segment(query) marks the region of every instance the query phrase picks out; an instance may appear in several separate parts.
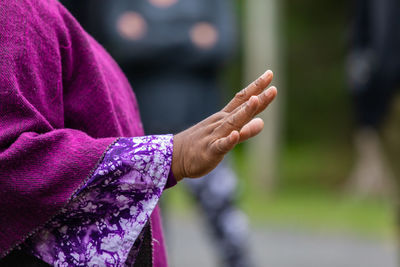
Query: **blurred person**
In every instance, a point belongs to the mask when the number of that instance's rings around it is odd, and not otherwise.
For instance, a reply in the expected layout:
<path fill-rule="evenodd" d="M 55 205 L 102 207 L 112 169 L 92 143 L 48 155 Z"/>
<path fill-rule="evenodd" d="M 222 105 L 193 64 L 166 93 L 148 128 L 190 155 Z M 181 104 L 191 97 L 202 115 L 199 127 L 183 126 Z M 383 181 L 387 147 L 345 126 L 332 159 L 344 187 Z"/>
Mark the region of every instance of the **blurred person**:
<path fill-rule="evenodd" d="M 381 138 L 383 125 L 393 103 L 394 97 L 400 81 L 400 2 L 396 0 L 356 0 L 354 8 L 354 18 L 351 47 L 349 59 L 349 69 L 350 86 L 355 106 L 355 111 L 357 126 L 355 140 L 357 155 L 356 162 L 350 180 L 350 186 L 352 190 L 361 194 L 372 194 L 379 195 L 393 193 L 393 183 L 391 170 L 398 165 L 397 161 L 388 168 L 385 154 L 396 147 L 393 143 L 387 147 Z M 397 180 L 400 180 L 400 173 L 397 173 Z M 395 158 L 400 156 L 399 150 Z"/>
<path fill-rule="evenodd" d="M 106 47 L 122 68 L 134 87 L 138 100 L 145 131 L 152 134 L 159 134 L 167 132 L 179 132 L 217 111 L 222 103 L 222 89 L 218 80 L 222 69 L 234 53 L 236 41 L 236 24 L 231 0 L 124 0 L 120 1 L 78 0 L 61 1 L 73 12 L 84 28 Z M 186 181 L 186 185 L 202 209 L 217 245 L 219 259 L 227 266 L 252 266 L 247 250 L 248 240 L 248 228 L 246 215 L 235 206 L 235 195 L 237 188 L 237 177 L 225 159 L 214 171 L 197 181 Z M 186 99 L 196 99 L 190 103 Z"/>
<path fill-rule="evenodd" d="M 265 91 L 272 78 L 272 72 L 266 72 L 255 82 L 240 92 L 221 110 L 186 130 L 175 135 L 144 135 L 134 94 L 127 80 L 117 65 L 101 46 L 81 28 L 79 24 L 57 0 L 5 0 L 0 3 L 0 96 L 0 266 L 7 266 L 126 266 L 167 266 L 157 203 L 164 189 L 187 177 L 200 177 L 212 170 L 236 144 L 254 136 L 262 130 L 263 121 L 252 117 L 266 108 L 276 95 L 275 87 Z"/>

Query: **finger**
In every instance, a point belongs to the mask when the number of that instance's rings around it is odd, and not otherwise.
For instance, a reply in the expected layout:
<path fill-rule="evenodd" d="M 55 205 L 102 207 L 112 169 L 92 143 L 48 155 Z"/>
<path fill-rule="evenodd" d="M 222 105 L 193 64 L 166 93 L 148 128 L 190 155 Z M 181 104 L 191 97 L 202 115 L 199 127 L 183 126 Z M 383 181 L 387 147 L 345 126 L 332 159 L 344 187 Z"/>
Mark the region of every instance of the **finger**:
<path fill-rule="evenodd" d="M 224 130 L 229 132 L 233 130 L 239 130 L 254 117 L 256 112 L 257 112 L 259 104 L 259 100 L 257 96 L 252 96 L 248 101 L 229 115 L 221 126 Z"/>
<path fill-rule="evenodd" d="M 265 110 L 272 101 L 273 101 L 277 94 L 277 90 L 276 87 L 270 87 L 270 88 L 266 90 L 262 93 L 258 95 L 259 100 L 259 104 L 258 109 L 255 114 L 256 115 Z"/>
<path fill-rule="evenodd" d="M 253 95 L 257 95 L 261 93 L 271 82 L 273 77 L 273 75 L 272 71 L 268 70 L 255 81 L 245 88 L 238 92 L 232 100 L 226 105 L 222 111 L 227 112 L 231 112 L 244 103 Z"/>
<path fill-rule="evenodd" d="M 245 125 L 240 131 L 240 138 L 239 142 L 242 142 L 246 140 L 255 136 L 261 132 L 264 126 L 264 124 L 263 120 L 259 118 L 255 118 Z"/>
<path fill-rule="evenodd" d="M 277 91 L 276 87 L 272 86 L 258 95 L 259 104 L 258 109 L 255 114 L 256 115 L 258 114 L 267 108 L 268 105 L 273 101 L 277 94 Z M 238 107 L 233 111 L 230 113 L 234 113 L 236 112 L 244 106 L 246 104 L 242 104 L 242 105 Z"/>
<path fill-rule="evenodd" d="M 214 153 L 219 154 L 225 154 L 227 153 L 234 148 L 237 143 L 238 145 L 238 143 L 240 139 L 240 135 L 238 131 L 234 130 L 226 137 L 221 138 L 215 141 L 213 144 L 212 148 Z"/>

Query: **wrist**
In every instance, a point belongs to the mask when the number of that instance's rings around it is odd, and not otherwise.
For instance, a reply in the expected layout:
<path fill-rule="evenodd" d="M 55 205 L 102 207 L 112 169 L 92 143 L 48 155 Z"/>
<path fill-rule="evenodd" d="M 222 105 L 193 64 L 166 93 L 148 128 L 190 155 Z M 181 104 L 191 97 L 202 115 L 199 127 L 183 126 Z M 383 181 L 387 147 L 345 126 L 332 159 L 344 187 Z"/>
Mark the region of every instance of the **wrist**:
<path fill-rule="evenodd" d="M 182 146 L 181 144 L 182 142 L 180 134 L 176 134 L 173 138 L 173 153 L 171 166 L 171 170 L 174 176 L 176 181 L 178 182 L 184 178 L 184 175 L 182 171 L 183 166 L 181 158 L 182 152 Z"/>

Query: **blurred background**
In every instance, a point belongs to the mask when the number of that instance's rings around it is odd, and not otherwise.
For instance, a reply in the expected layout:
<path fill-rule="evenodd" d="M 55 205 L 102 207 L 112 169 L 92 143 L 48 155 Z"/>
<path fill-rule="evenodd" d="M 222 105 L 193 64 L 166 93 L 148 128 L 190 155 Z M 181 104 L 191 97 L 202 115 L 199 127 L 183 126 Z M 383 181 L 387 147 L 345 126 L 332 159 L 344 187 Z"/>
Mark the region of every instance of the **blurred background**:
<path fill-rule="evenodd" d="M 218 66 L 218 82 L 225 102 L 239 90 L 267 69 L 273 69 L 275 76 L 273 84 L 278 87 L 278 98 L 262 116 L 265 120 L 265 130 L 261 135 L 250 142 L 238 146 L 233 152 L 231 165 L 238 177 L 236 205 L 244 212 L 241 220 L 249 222 L 248 252 L 254 266 L 296 267 L 398 267 L 397 238 L 397 185 L 400 154 L 396 150 L 400 142 L 400 105 L 394 93 L 397 85 L 398 60 L 397 37 L 400 33 L 398 25 L 399 4 L 397 0 L 324 0 L 231 0 L 232 13 L 236 18 L 230 27 L 235 27 L 236 53 L 230 53 L 230 61 Z M 171 266 L 221 266 L 221 251 L 216 249 L 210 227 L 206 222 L 207 210 L 202 210 L 184 185 L 180 184 L 173 189 L 167 190 L 163 195 L 165 227 Z M 139 17 L 135 13 L 125 17 L 119 33 L 128 41 L 137 42 L 146 34 L 146 15 Z M 192 42 L 206 52 L 221 35 L 206 26 L 191 35 Z M 184 0 L 140 0 L 142 7 L 148 2 L 166 14 Z M 225 228 L 228 233 L 236 233 L 236 224 L 228 222 Z M 116 49 L 120 64 L 125 64 L 122 58 L 138 56 L 121 54 L 121 50 Z M 93 35 L 107 30 L 95 23 Z M 141 45 L 139 55 L 147 52 L 148 45 Z M 93 16 L 89 5 L 83 18 Z M 131 78 L 134 89 L 142 85 Z M 169 31 L 164 38 L 168 39 L 175 32 Z M 172 51 L 169 56 L 178 55 L 178 51 Z M 102 43 L 112 53 L 114 49 Z M 137 77 L 143 79 L 142 70 Z M 143 106 L 139 93 L 139 105 Z M 188 99 L 184 101 L 200 101 L 195 99 Z M 66 5 L 74 1 L 64 1 Z"/>
<path fill-rule="evenodd" d="M 274 0 L 236 1 L 241 33 L 240 50 L 235 62 L 225 74 L 224 78 L 234 90 L 242 87 L 266 68 L 274 70 L 279 93 L 272 114 L 262 114 L 267 120 L 264 134 L 251 143 L 243 144 L 235 150 L 235 168 L 240 178 L 239 203 L 248 215 L 251 227 L 251 252 L 258 266 L 297 267 L 303 266 L 334 267 L 398 266 L 396 216 L 396 196 L 392 172 L 385 152 L 371 152 L 367 163 L 359 163 L 364 151 L 360 152 L 356 145 L 358 128 L 353 98 L 348 79 L 348 63 L 352 40 L 356 1 Z M 174 208 L 170 209 L 174 216 L 170 222 L 170 255 L 173 266 L 195 266 L 188 263 L 192 257 L 196 257 L 199 266 L 217 266 L 215 252 L 210 246 L 202 220 L 195 211 L 196 207 L 184 190 L 178 188 L 165 193 Z M 399 138 L 399 105 L 394 105 L 385 115 L 383 130 Z M 360 182 L 354 182 L 360 164 L 366 177 Z M 194 246 L 197 254 L 189 254 Z M 187 238 L 194 241 L 187 246 Z M 180 235 L 181 231 L 187 231 L 187 235 Z"/>

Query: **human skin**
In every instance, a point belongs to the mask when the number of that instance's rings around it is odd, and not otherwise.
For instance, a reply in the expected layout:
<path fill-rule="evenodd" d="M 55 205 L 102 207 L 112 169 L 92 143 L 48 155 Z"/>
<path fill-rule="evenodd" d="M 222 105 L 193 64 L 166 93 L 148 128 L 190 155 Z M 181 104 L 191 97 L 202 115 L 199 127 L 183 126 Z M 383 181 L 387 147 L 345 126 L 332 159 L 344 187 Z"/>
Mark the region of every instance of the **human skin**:
<path fill-rule="evenodd" d="M 277 94 L 277 90 L 274 86 L 266 89 L 272 81 L 273 75 L 272 71 L 267 71 L 248 86 L 236 94 L 232 100 L 220 111 L 212 115 L 186 130 L 175 135 L 174 138 L 174 148 L 171 168 L 176 180 L 179 181 L 185 178 L 195 178 L 203 176 L 215 168 L 228 152 L 234 148 L 237 144 L 255 136 L 262 131 L 264 124 L 263 120 L 254 117 L 267 108 Z"/>

